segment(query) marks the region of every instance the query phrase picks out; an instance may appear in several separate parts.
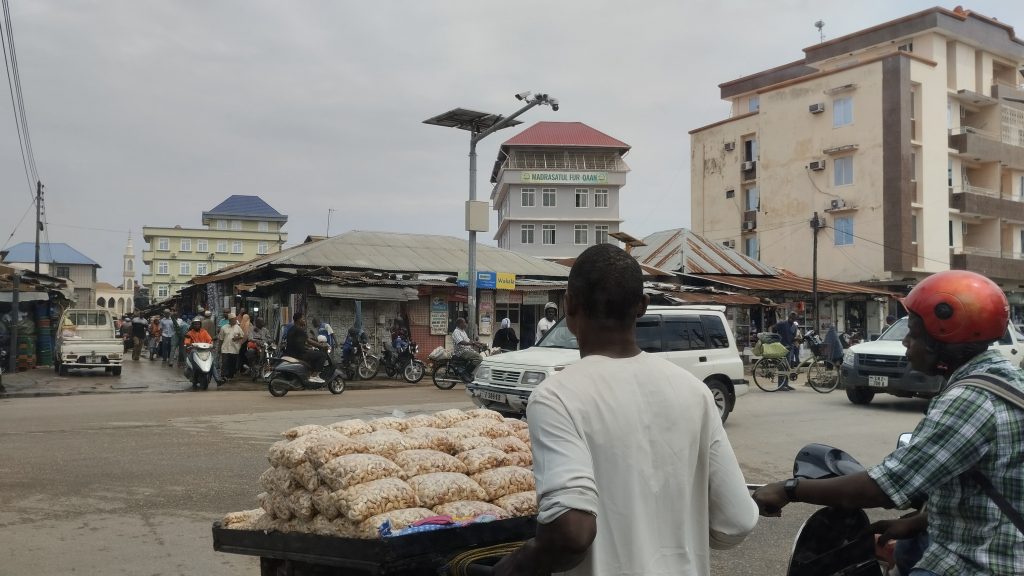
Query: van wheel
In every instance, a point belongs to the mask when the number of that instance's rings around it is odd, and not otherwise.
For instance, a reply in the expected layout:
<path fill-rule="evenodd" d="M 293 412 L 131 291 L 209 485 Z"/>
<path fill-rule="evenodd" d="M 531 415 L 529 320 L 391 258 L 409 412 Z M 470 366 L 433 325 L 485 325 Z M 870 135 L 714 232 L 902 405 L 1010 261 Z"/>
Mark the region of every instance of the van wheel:
<path fill-rule="evenodd" d="M 874 399 L 875 392 L 866 388 L 849 388 L 845 391 L 850 402 L 856 405 L 865 405 L 870 403 Z"/>
<path fill-rule="evenodd" d="M 727 419 L 730 413 L 729 399 L 730 395 L 727 387 L 718 380 L 712 379 L 705 382 L 712 393 L 723 424 Z"/>

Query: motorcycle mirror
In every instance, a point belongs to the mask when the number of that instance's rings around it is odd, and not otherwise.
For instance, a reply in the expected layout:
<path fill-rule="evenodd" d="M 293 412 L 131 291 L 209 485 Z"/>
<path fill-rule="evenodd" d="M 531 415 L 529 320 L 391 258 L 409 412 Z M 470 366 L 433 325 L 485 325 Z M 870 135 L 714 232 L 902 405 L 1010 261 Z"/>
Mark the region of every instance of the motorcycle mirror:
<path fill-rule="evenodd" d="M 853 474 L 866 470 L 859 462 L 847 453 L 836 448 L 822 444 L 813 443 L 805 446 L 798 452 L 794 461 L 793 472 L 793 477 L 812 479 L 822 479 Z"/>
<path fill-rule="evenodd" d="M 899 436 L 897 444 L 897 448 L 901 448 L 905 446 L 909 445 L 913 437 L 913 433 L 903 433 Z"/>

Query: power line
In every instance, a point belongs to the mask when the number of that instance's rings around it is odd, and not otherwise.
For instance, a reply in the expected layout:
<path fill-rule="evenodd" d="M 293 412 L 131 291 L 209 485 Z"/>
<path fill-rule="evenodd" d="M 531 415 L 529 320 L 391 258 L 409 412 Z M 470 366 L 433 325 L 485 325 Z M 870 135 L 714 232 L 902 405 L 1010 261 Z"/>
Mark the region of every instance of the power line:
<path fill-rule="evenodd" d="M 3 247 L 6 248 L 22 223 L 35 204 L 35 197 L 33 196 L 32 200 L 20 219 L 8 237 Z"/>
<path fill-rule="evenodd" d="M 19 150 L 21 154 L 27 183 L 29 187 L 29 191 L 34 203 L 35 196 L 30 173 L 21 131 L 21 126 L 14 91 L 14 84 L 12 80 L 10 64 L 8 62 L 8 56 L 7 43 L 4 32 L 5 27 L 0 25 L 0 44 L 3 50 L 5 67 L 6 69 L 12 106 L 19 142 Z M 4 0 L 3 4 L 4 8 L 5 21 L 5 25 L 7 20 L 7 2 Z"/>
<path fill-rule="evenodd" d="M 34 180 L 39 181 L 39 175 L 35 160 L 25 108 L 18 64 L 11 17 L 8 0 L 2 0 L 3 7 L 6 20 L 7 38 L 10 55 L 10 67 L 13 71 L 15 89 L 24 137 L 29 166 Z"/>
<path fill-rule="evenodd" d="M 107 232 L 121 234 L 130 233 L 130 230 L 126 229 L 119 230 L 115 229 L 100 228 L 94 227 L 88 227 L 55 223 L 48 226 L 52 226 L 76 229 L 95 231 Z"/>
<path fill-rule="evenodd" d="M 922 256 L 915 251 L 908 251 L 898 248 L 890 246 L 853 234 L 852 232 L 842 231 L 843 234 L 880 247 L 884 249 L 893 250 L 903 254 L 919 257 L 928 261 L 949 266 L 950 262 L 938 260 Z M 832 225 L 826 225 L 826 227 L 831 229 L 836 230 Z"/>

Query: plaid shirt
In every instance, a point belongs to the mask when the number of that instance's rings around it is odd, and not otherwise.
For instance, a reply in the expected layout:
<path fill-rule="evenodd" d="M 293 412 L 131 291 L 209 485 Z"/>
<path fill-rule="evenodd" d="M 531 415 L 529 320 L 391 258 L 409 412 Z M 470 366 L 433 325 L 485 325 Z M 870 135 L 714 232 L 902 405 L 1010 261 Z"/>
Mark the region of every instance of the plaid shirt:
<path fill-rule="evenodd" d="M 930 543 L 917 567 L 943 575 L 991 574 L 998 575 L 1024 575 L 1024 537 L 979 486 L 963 474 L 974 468 L 980 470 L 1018 511 L 1024 511 L 1024 412 L 990 393 L 975 387 L 958 387 L 941 394 L 932 401 L 925 417 L 916 428 L 911 444 L 893 452 L 880 464 L 870 469 L 869 474 L 897 507 L 908 507 L 912 501 L 927 498 Z M 990 350 L 980 354 L 956 371 L 950 378 L 950 384 L 982 372 L 998 376 L 1024 392 L 1024 375 L 998 352 Z"/>

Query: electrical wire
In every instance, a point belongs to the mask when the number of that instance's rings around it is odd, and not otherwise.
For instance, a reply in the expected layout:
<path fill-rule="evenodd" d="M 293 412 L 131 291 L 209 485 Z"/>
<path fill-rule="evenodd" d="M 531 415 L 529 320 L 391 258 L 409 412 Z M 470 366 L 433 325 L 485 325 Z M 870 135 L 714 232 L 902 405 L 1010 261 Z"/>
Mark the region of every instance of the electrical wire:
<path fill-rule="evenodd" d="M 909 251 L 886 245 L 882 243 L 859 236 L 850 232 L 843 231 L 843 233 L 849 236 L 880 247 L 884 249 L 893 250 L 903 254 L 919 257 L 928 261 L 949 266 L 949 262 L 921 256 L 915 251 Z M 826 224 L 825 228 L 836 230 L 833 226 Z"/>
<path fill-rule="evenodd" d="M 49 225 L 51 226 L 84 230 L 95 231 L 107 232 L 121 234 L 129 233 L 132 231 L 121 229 L 123 230 L 101 228 L 80 226 L 55 223 Z"/>
<path fill-rule="evenodd" d="M 35 204 L 35 198 L 33 197 L 28 207 L 25 211 L 12 231 L 5 242 L 4 249 L 6 249 L 12 239 L 30 211 Z"/>
<path fill-rule="evenodd" d="M 3 50 L 5 67 L 8 81 L 12 107 L 19 141 L 19 148 L 22 158 L 23 166 L 30 195 L 35 201 L 35 193 L 33 187 L 23 139 L 17 106 L 17 102 L 14 90 L 14 85 L 11 74 L 11 67 L 8 61 L 7 38 L 9 34 L 5 35 L 7 4 L 6 0 L 3 1 L 5 21 L 3 26 L 0 26 L 0 44 Z"/>
<path fill-rule="evenodd" d="M 39 180 L 39 175 L 35 159 L 25 108 L 19 69 L 17 60 L 16 47 L 13 34 L 12 20 L 8 0 L 2 0 L 3 7 L 6 20 L 7 40 L 9 48 L 10 67 L 13 72 L 14 83 L 17 96 L 22 128 L 29 165 L 34 182 Z"/>

